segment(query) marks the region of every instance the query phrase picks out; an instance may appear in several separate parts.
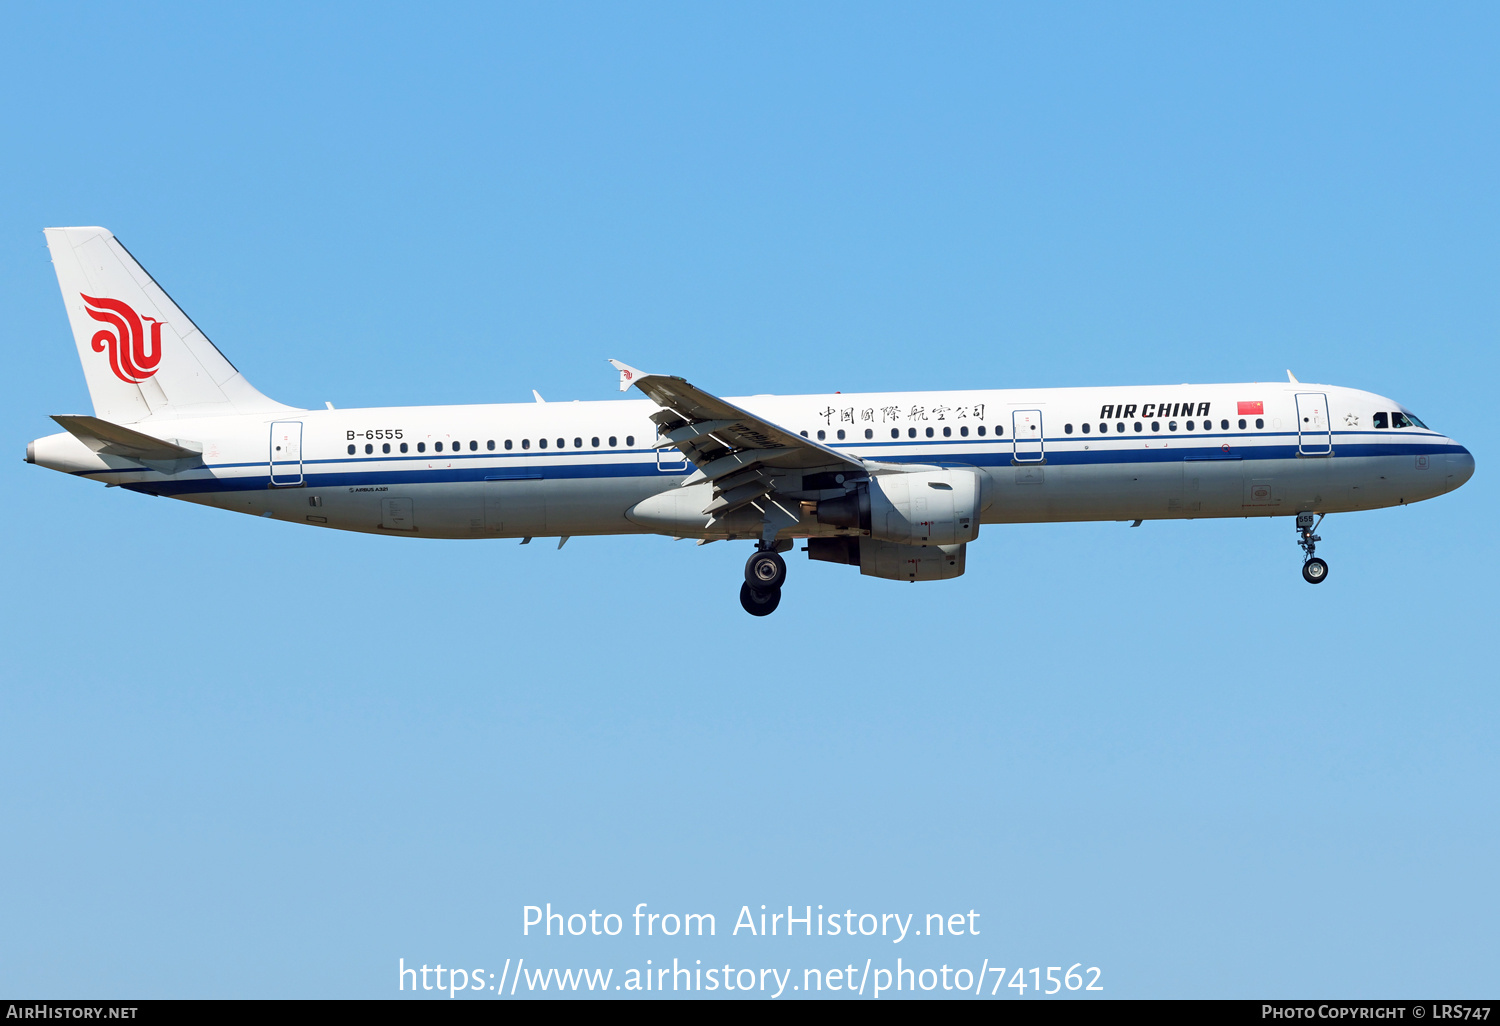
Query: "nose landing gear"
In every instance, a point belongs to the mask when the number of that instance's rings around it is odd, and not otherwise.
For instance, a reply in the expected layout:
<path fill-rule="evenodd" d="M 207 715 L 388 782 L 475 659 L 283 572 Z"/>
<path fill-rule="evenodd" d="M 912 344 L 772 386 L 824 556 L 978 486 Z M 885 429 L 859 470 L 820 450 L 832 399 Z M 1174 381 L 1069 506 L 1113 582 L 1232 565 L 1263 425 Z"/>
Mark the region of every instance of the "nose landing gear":
<path fill-rule="evenodd" d="M 1318 515 L 1308 512 L 1297 514 L 1296 525 L 1299 536 L 1298 543 L 1305 553 L 1305 559 L 1302 569 L 1304 580 L 1311 584 L 1318 584 L 1326 580 L 1328 572 L 1328 564 L 1322 559 L 1315 556 L 1316 543 L 1322 539 L 1314 533 L 1323 518 L 1326 514 Z"/>
<path fill-rule="evenodd" d="M 741 585 L 740 600 L 743 608 L 753 616 L 767 616 L 778 607 L 781 596 L 781 587 L 785 583 L 787 571 L 785 562 L 775 549 L 758 545 L 745 565 L 745 583 Z"/>

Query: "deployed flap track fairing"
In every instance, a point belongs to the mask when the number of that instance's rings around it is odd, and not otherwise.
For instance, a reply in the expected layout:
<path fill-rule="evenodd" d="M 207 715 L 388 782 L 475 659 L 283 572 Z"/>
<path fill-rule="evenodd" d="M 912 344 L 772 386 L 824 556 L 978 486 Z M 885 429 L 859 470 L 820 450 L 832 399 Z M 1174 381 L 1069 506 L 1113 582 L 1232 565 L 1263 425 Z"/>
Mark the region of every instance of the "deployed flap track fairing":
<path fill-rule="evenodd" d="M 643 524 L 709 540 L 719 537 L 756 537 L 757 549 L 748 562 L 742 603 L 759 616 L 774 608 L 786 575 L 776 536 L 789 527 L 807 532 L 812 559 L 857 565 L 865 575 L 906 581 L 951 579 L 965 572 L 965 544 L 978 536 L 983 486 L 975 469 L 944 469 L 866 460 L 839 451 L 755 415 L 694 386 L 679 377 L 647 373 L 613 359 L 623 392 L 633 385 L 663 408 L 650 419 L 658 425 L 658 447 L 677 447 L 696 469 L 677 492 L 665 492 L 631 508 L 630 517 Z"/>

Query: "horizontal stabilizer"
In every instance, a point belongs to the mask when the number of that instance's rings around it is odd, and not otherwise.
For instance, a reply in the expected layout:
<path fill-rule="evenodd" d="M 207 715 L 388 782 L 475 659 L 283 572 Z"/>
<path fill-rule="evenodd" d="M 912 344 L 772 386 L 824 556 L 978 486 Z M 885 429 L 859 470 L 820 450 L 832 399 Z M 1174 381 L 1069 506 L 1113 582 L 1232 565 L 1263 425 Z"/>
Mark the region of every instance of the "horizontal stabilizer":
<path fill-rule="evenodd" d="M 51 418 L 96 453 L 123 457 L 143 461 L 168 461 L 201 457 L 201 445 L 196 448 L 189 447 L 197 444 L 178 439 L 166 441 L 96 417 L 79 415 L 58 415 Z"/>

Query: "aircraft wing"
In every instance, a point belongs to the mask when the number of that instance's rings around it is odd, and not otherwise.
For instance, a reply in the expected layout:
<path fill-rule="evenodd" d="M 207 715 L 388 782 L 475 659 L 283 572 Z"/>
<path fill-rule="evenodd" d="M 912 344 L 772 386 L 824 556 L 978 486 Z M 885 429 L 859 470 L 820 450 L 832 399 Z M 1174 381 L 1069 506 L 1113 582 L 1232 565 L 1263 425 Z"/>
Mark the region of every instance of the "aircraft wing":
<path fill-rule="evenodd" d="M 868 469 L 859 458 L 840 452 L 773 423 L 698 388 L 679 377 L 645 373 L 613 359 L 609 362 L 620 371 L 622 392 L 633 384 L 663 409 L 650 418 L 659 426 L 658 448 L 677 447 L 700 472 L 691 479 L 713 482 L 713 500 L 703 512 L 712 516 L 725 515 L 747 505 L 755 505 L 770 521 L 796 521 L 795 502 L 779 501 L 774 497 L 776 471 L 844 470 L 863 473 Z"/>

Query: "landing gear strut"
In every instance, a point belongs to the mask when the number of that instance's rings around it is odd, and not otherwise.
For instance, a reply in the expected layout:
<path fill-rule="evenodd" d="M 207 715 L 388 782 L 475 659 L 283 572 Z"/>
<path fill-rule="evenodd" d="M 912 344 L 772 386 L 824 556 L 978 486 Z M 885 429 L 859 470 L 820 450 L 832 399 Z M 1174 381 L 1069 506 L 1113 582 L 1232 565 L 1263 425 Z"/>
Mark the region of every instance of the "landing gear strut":
<path fill-rule="evenodd" d="M 787 571 L 785 562 L 774 547 L 766 547 L 762 542 L 747 561 L 745 568 L 745 583 L 741 586 L 740 599 L 743 608 L 752 615 L 763 616 L 770 614 L 778 607 L 781 596 L 781 587 L 785 583 Z"/>
<path fill-rule="evenodd" d="M 1322 559 L 1315 556 L 1316 543 L 1322 539 L 1314 533 L 1323 518 L 1327 514 L 1317 515 L 1309 512 L 1297 514 L 1296 526 L 1299 536 L 1298 543 L 1305 553 L 1305 559 L 1302 569 L 1302 575 L 1308 583 L 1318 584 L 1326 580 L 1328 572 L 1328 564 Z"/>

